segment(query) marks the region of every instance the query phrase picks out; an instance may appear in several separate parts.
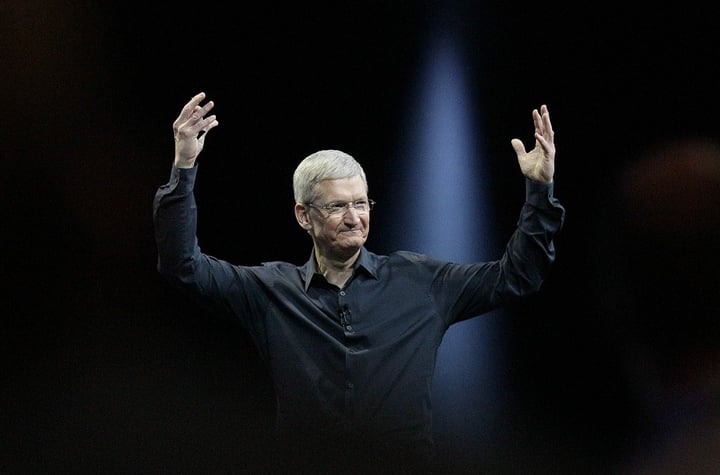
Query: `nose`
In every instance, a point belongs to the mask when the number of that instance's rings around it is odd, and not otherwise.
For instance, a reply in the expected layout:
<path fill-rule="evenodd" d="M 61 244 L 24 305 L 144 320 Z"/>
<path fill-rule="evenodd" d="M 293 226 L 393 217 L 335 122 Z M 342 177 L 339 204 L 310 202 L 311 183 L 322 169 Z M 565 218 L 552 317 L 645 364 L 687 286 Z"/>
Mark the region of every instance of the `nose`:
<path fill-rule="evenodd" d="M 357 210 L 353 206 L 349 206 L 345 212 L 343 216 L 343 217 L 346 222 L 350 222 L 355 223 L 359 221 L 359 217 L 360 215 Z"/>

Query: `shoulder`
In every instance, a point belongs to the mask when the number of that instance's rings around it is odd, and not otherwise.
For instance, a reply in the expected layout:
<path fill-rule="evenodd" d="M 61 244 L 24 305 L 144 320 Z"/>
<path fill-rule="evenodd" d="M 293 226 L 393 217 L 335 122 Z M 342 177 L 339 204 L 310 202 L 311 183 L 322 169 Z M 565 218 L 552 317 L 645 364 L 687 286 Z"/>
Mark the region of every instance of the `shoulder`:
<path fill-rule="evenodd" d="M 265 261 L 267 262 L 262 262 L 260 266 L 254 267 L 257 271 L 262 272 L 279 273 L 283 274 L 296 272 L 303 267 L 284 261 Z"/>
<path fill-rule="evenodd" d="M 408 251 L 395 251 L 386 256 L 385 257 L 385 264 L 398 266 L 407 265 L 418 265 L 434 267 L 443 265 L 447 263 L 447 261 L 437 259 L 423 253 Z"/>
<path fill-rule="evenodd" d="M 428 256 L 420 253 L 408 251 L 397 251 L 390 254 L 389 259 L 396 262 L 413 262 L 417 263 L 424 262 L 428 260 Z"/>

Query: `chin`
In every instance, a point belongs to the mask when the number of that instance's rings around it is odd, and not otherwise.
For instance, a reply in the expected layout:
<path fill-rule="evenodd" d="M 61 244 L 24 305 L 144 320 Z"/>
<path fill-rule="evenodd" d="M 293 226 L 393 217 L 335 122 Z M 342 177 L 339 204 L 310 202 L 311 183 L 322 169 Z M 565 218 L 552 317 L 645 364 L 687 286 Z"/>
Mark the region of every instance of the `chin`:
<path fill-rule="evenodd" d="M 340 243 L 343 247 L 348 248 L 358 249 L 363 246 L 366 241 L 366 236 L 359 236 L 355 237 L 352 237 L 341 240 Z"/>

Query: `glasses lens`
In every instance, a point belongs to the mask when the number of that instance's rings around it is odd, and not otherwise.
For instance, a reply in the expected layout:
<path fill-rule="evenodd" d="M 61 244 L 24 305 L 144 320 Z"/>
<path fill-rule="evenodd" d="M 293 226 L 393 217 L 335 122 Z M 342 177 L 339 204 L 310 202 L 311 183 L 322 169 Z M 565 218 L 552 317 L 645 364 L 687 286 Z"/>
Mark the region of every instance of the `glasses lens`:
<path fill-rule="evenodd" d="M 321 206 L 317 206 L 310 204 L 310 206 L 323 210 L 330 216 L 337 216 L 344 215 L 351 207 L 354 208 L 357 213 L 364 214 L 373 208 L 375 202 L 372 200 L 359 200 L 355 202 L 337 203 L 332 203 Z"/>

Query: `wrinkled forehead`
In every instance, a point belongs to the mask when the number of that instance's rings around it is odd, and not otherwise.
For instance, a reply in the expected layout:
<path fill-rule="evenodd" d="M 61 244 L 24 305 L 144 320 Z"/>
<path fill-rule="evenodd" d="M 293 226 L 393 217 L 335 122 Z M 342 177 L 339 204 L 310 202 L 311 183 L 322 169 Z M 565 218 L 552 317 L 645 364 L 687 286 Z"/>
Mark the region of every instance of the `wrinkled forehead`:
<path fill-rule="evenodd" d="M 315 195 L 318 199 L 322 199 L 326 201 L 353 201 L 367 198 L 367 186 L 360 175 L 348 178 L 328 179 L 323 180 L 316 185 L 315 190 Z"/>

